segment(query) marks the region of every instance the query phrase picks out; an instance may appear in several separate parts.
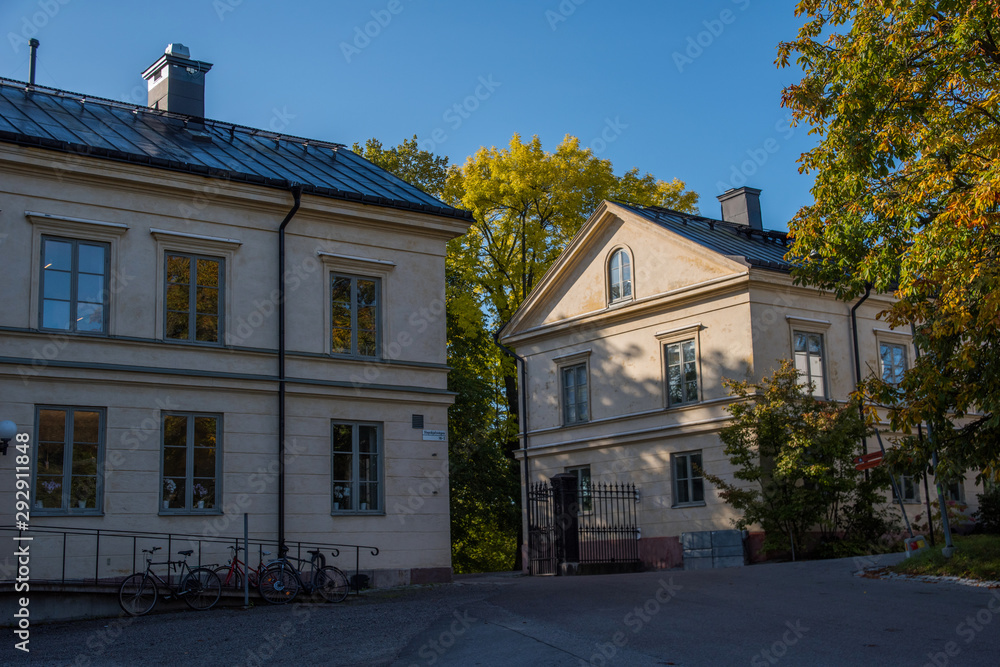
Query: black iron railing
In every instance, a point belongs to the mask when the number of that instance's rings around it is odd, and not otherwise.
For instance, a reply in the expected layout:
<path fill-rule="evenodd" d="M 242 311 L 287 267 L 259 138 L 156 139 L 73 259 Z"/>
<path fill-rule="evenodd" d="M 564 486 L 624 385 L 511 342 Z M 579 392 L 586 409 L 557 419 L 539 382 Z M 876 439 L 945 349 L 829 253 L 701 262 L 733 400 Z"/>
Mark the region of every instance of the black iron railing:
<path fill-rule="evenodd" d="M 636 513 L 638 493 L 634 484 L 610 484 L 594 483 L 588 488 L 580 489 L 580 507 L 585 509 L 578 516 L 580 552 L 580 563 L 597 564 L 609 563 L 618 564 L 639 562 L 638 540 L 640 536 Z"/>
<path fill-rule="evenodd" d="M 23 532 L 12 526 L 0 526 L 0 538 L 19 536 L 18 544 L 28 545 L 30 582 L 84 585 L 114 584 L 145 567 L 142 550 L 156 546 L 164 548 L 170 560 L 176 560 L 176 551 L 190 549 L 194 552 L 188 560 L 192 567 L 203 566 L 213 567 L 230 563 L 231 546 L 244 548 L 243 537 L 213 537 L 194 534 L 78 528 L 54 526 L 34 526 Z M 321 550 L 328 564 L 339 567 L 348 577 L 365 573 L 360 568 L 362 550 L 375 557 L 380 553 L 375 546 L 295 541 L 286 541 L 287 555 L 308 562 L 310 550 Z M 265 563 L 278 557 L 278 543 L 274 540 L 249 539 L 249 552 L 259 560 L 243 554 L 241 558 L 251 570 L 261 560 Z M 0 561 L 0 584 L 17 581 L 19 565 L 13 553 Z M 361 576 L 354 577 L 356 593 Z"/>
<path fill-rule="evenodd" d="M 529 574 L 555 574 L 566 555 L 560 555 L 558 544 L 578 544 L 579 564 L 624 566 L 628 569 L 638 567 L 640 563 L 639 546 L 640 532 L 637 515 L 638 489 L 632 483 L 595 483 L 577 488 L 573 505 L 577 515 L 569 520 L 557 514 L 554 486 L 546 481 L 529 485 L 527 495 Z M 576 536 L 567 534 L 574 531 Z"/>

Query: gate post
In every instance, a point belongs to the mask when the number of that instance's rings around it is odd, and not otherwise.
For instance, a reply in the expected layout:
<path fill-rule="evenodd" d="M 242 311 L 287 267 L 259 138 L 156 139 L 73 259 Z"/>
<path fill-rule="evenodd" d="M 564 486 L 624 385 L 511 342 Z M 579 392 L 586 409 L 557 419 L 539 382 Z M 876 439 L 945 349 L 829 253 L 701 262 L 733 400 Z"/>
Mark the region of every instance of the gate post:
<path fill-rule="evenodd" d="M 578 514 L 579 510 L 578 497 L 578 481 L 576 476 L 568 473 L 560 473 L 550 479 L 553 491 L 554 507 L 556 559 L 559 567 L 558 574 L 563 575 L 576 574 L 579 566 L 579 556 L 580 552 Z"/>

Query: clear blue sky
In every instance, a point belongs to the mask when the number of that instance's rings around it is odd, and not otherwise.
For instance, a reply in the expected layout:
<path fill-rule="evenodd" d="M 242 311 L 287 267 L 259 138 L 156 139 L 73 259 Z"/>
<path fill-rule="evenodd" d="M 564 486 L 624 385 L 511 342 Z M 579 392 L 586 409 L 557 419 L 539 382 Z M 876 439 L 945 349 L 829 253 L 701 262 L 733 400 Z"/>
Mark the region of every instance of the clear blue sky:
<path fill-rule="evenodd" d="M 416 134 L 427 148 L 461 163 L 481 146 L 507 146 L 512 134 L 539 135 L 545 148 L 552 151 L 568 132 L 612 161 L 618 174 L 633 166 L 664 179 L 680 178 L 701 195 L 701 213 L 719 217 L 718 194 L 726 187 L 746 184 L 760 189 L 765 228 L 784 229 L 799 207 L 810 201 L 811 177 L 798 174 L 797 158 L 815 142 L 804 126 L 790 130 L 780 100 L 782 88 L 802 76 L 796 68 L 778 70 L 773 63 L 778 42 L 793 38 L 801 21 L 793 15 L 794 0 L 728 0 L 611 2 L 607 0 L 551 0 L 490 2 L 399 0 L 268 2 L 264 0 L 2 0 L 0 18 L 5 34 L 0 51 L 0 77 L 27 79 L 27 36 L 41 40 L 37 83 L 77 92 L 145 104 L 145 87 L 140 75 L 172 41 L 188 45 L 193 58 L 215 64 L 207 79 L 207 117 L 347 144 L 374 136 L 389 146 Z"/>

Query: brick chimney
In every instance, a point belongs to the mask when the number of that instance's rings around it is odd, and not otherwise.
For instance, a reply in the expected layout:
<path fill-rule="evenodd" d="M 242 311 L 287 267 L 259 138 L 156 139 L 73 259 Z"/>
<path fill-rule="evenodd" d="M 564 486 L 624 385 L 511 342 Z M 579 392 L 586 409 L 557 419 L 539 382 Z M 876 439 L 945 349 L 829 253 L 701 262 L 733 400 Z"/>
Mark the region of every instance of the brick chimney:
<path fill-rule="evenodd" d="M 189 48 L 177 42 L 167 46 L 164 54 L 141 74 L 148 84 L 148 107 L 201 118 L 205 117 L 205 75 L 211 68 L 213 64 L 191 60 Z"/>
<path fill-rule="evenodd" d="M 748 187 L 743 187 L 736 189 L 730 189 L 717 197 L 721 204 L 722 214 L 722 221 L 745 225 L 757 230 L 763 230 L 759 198 L 761 190 Z"/>

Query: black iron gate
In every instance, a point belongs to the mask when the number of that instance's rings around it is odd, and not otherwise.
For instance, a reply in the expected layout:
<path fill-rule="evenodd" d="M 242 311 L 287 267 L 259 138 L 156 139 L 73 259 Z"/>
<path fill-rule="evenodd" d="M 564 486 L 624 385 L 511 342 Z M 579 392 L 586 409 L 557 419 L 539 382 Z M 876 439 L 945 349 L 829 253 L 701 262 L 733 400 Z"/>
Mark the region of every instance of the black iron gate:
<path fill-rule="evenodd" d="M 550 484 L 544 482 L 529 485 L 527 493 L 529 573 L 533 575 L 556 574 L 555 529 L 553 498 L 553 491 Z"/>
<path fill-rule="evenodd" d="M 531 484 L 528 489 L 528 518 L 529 574 L 558 574 L 562 563 L 578 563 L 584 571 L 636 570 L 640 564 L 638 543 L 640 535 L 637 518 L 638 492 L 634 484 L 592 484 L 586 488 L 576 488 L 576 477 L 557 475 L 550 483 Z"/>

